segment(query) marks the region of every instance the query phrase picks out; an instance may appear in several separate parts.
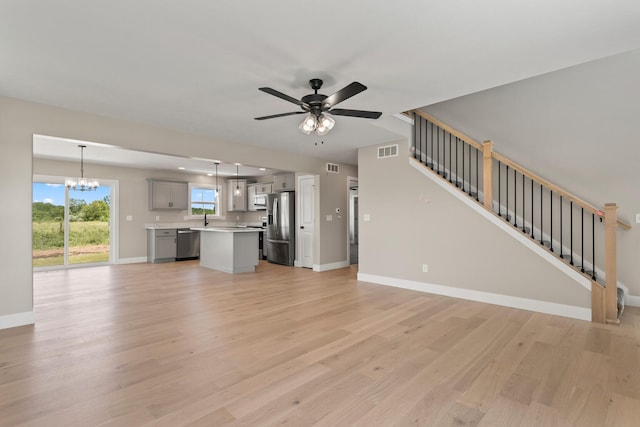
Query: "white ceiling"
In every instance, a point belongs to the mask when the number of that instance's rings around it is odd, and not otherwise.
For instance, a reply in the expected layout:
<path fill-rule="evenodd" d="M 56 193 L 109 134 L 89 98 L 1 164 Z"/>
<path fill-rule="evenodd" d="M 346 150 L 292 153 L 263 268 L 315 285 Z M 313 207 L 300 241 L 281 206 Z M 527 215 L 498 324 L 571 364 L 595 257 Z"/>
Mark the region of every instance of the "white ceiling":
<path fill-rule="evenodd" d="M 37 1 L 3 0 L 0 4 L 0 94 L 18 98 L 210 136 L 216 140 L 266 147 L 355 164 L 357 147 L 397 140 L 406 127 L 393 114 L 640 47 L 640 3 L 636 0 L 547 0 L 529 1 L 495 0 L 473 1 L 430 0 L 384 1 L 359 0 L 200 1 L 160 2 L 152 0 L 95 2 L 77 0 Z M 376 121 L 337 116 L 335 128 L 325 137 L 303 135 L 297 128 L 300 115 L 255 122 L 254 117 L 297 110 L 295 105 L 257 90 L 264 85 L 298 98 L 309 93 L 308 80 L 317 76 L 326 82 L 320 93 L 330 94 L 356 80 L 370 89 L 340 104 L 342 108 L 383 111 L 383 117 Z"/>

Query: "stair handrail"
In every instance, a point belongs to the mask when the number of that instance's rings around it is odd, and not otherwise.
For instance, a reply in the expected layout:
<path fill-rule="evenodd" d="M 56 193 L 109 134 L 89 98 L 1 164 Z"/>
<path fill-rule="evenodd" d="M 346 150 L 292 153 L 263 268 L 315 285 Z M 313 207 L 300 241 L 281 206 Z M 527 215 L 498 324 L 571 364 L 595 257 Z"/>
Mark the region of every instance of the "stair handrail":
<path fill-rule="evenodd" d="M 596 215 L 601 218 L 605 218 L 605 210 L 596 207 L 564 190 L 556 185 L 523 167 L 517 163 L 494 151 L 492 155 L 493 158 L 514 169 L 531 179 L 541 184 L 547 188 L 571 201 L 575 204 L 583 208 L 587 211 Z M 618 219 L 616 224 L 625 229 L 631 229 L 632 226 Z"/>
<path fill-rule="evenodd" d="M 593 218 L 598 217 L 604 224 L 604 254 L 605 285 L 596 282 L 595 246 L 592 246 L 592 263 L 593 271 L 584 270 L 584 247 L 581 253 L 581 273 L 591 276 L 592 292 L 592 321 L 603 323 L 619 323 L 617 304 L 617 274 L 616 231 L 619 226 L 628 231 L 631 225 L 617 218 L 617 204 L 607 202 L 602 209 L 591 204 L 570 193 L 493 150 L 494 143 L 490 140 L 480 143 L 424 112 L 420 110 L 411 110 L 403 113 L 414 120 L 414 145 L 416 137 L 415 130 L 415 122 L 419 117 L 432 125 L 431 158 L 430 169 L 443 178 L 449 177 L 449 182 L 464 190 L 464 144 L 469 145 L 469 156 L 471 156 L 471 147 L 476 149 L 476 186 L 475 200 L 479 202 L 478 154 L 482 152 L 484 204 L 486 209 L 494 213 L 492 192 L 493 186 L 493 160 L 498 164 L 498 186 L 500 190 L 501 165 L 505 166 L 508 175 L 510 167 L 514 172 L 514 180 L 517 172 L 521 173 L 523 185 L 526 176 L 531 182 L 532 200 L 533 205 L 533 182 L 540 184 L 540 208 L 542 211 L 542 187 L 548 188 L 551 202 L 554 193 L 561 195 L 560 200 L 566 199 L 571 204 L 572 210 L 574 204 L 579 207 Z M 435 171 L 433 165 L 440 161 L 440 130 L 456 137 L 456 176 L 458 161 L 458 140 L 463 144 L 462 156 L 462 184 L 456 179 L 456 183 L 451 180 L 452 170 L 447 173 L 438 165 Z M 437 128 L 438 159 L 434 160 L 433 145 L 433 125 Z M 426 153 L 420 152 L 421 163 L 427 165 L 428 147 Z M 540 244 L 544 244 L 543 239 L 542 215 L 540 221 Z M 509 188 L 507 175 L 507 201 L 507 212 L 505 217 L 509 222 L 508 201 Z M 551 251 L 553 252 L 553 232 L 551 227 L 549 239 Z M 498 197 L 498 216 L 501 216 L 500 191 Z M 517 204 L 514 204 L 514 215 L 517 219 Z M 451 168 L 451 139 L 449 139 L 450 163 Z M 417 158 L 417 147 L 415 144 L 413 157 Z M 469 179 L 469 196 L 473 196 Z M 573 252 L 569 264 L 577 268 L 573 263 Z M 531 234 L 533 239 L 533 217 L 532 215 Z M 428 138 L 425 131 L 425 145 Z M 559 215 L 562 222 L 562 209 Z M 469 162 L 469 174 L 472 166 Z M 446 157 L 446 149 L 442 153 Z M 592 245 L 596 244 L 592 237 Z M 562 239 L 560 251 L 562 254 Z M 525 223 L 523 215 L 523 228 Z M 553 209 L 551 204 L 551 214 Z"/>
<path fill-rule="evenodd" d="M 561 188 L 502 155 L 495 151 L 491 150 L 491 157 L 515 169 L 522 174 L 561 195 L 579 206 L 601 218 L 605 218 L 605 209 L 598 208 Z M 484 144 L 478 142 L 463 133 L 458 131 L 436 118 L 420 110 L 410 110 L 407 115 L 414 113 L 433 123 L 442 129 L 457 137 L 464 142 L 481 151 L 484 151 Z M 626 230 L 632 229 L 631 225 L 616 218 L 616 224 Z"/>
<path fill-rule="evenodd" d="M 483 145 L 472 138 L 468 136 L 463 133 L 456 130 L 434 117 L 420 110 L 412 110 L 406 113 L 410 117 L 411 113 L 415 113 L 419 115 L 438 126 L 442 129 L 448 132 L 462 140 L 468 144 L 479 150 L 483 150 Z"/>

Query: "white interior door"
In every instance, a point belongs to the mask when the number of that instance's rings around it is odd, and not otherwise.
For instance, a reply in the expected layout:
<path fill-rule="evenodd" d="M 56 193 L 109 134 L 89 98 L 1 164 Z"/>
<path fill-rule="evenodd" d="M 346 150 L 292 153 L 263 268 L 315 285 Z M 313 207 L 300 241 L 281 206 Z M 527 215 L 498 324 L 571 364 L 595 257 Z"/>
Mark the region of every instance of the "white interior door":
<path fill-rule="evenodd" d="M 298 232 L 300 245 L 300 266 L 308 268 L 313 268 L 314 227 L 314 183 L 315 179 L 312 175 L 307 177 L 301 177 L 299 182 L 300 200 L 299 228 Z"/>

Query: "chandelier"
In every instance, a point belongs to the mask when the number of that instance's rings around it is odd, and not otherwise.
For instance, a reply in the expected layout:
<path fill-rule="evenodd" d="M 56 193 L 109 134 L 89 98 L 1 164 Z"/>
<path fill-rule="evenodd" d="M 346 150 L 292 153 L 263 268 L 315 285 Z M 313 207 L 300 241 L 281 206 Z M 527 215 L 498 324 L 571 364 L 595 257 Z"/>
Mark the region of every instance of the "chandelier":
<path fill-rule="evenodd" d="M 81 191 L 91 191 L 96 190 L 99 186 L 99 182 L 94 179 L 84 178 L 84 169 L 83 152 L 87 145 L 77 145 L 81 150 L 81 166 L 80 171 L 81 173 L 79 178 L 65 178 L 65 187 L 70 190 Z"/>

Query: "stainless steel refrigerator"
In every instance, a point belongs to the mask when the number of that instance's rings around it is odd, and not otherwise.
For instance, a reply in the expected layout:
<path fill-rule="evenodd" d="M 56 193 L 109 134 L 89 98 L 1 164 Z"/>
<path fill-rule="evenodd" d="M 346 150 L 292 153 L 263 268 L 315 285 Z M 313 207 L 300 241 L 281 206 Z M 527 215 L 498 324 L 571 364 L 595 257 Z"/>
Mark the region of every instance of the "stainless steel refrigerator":
<path fill-rule="evenodd" d="M 294 192 L 282 192 L 267 195 L 267 223 L 266 234 L 267 256 L 268 261 L 274 263 L 293 266 L 295 257 L 295 201 Z"/>

